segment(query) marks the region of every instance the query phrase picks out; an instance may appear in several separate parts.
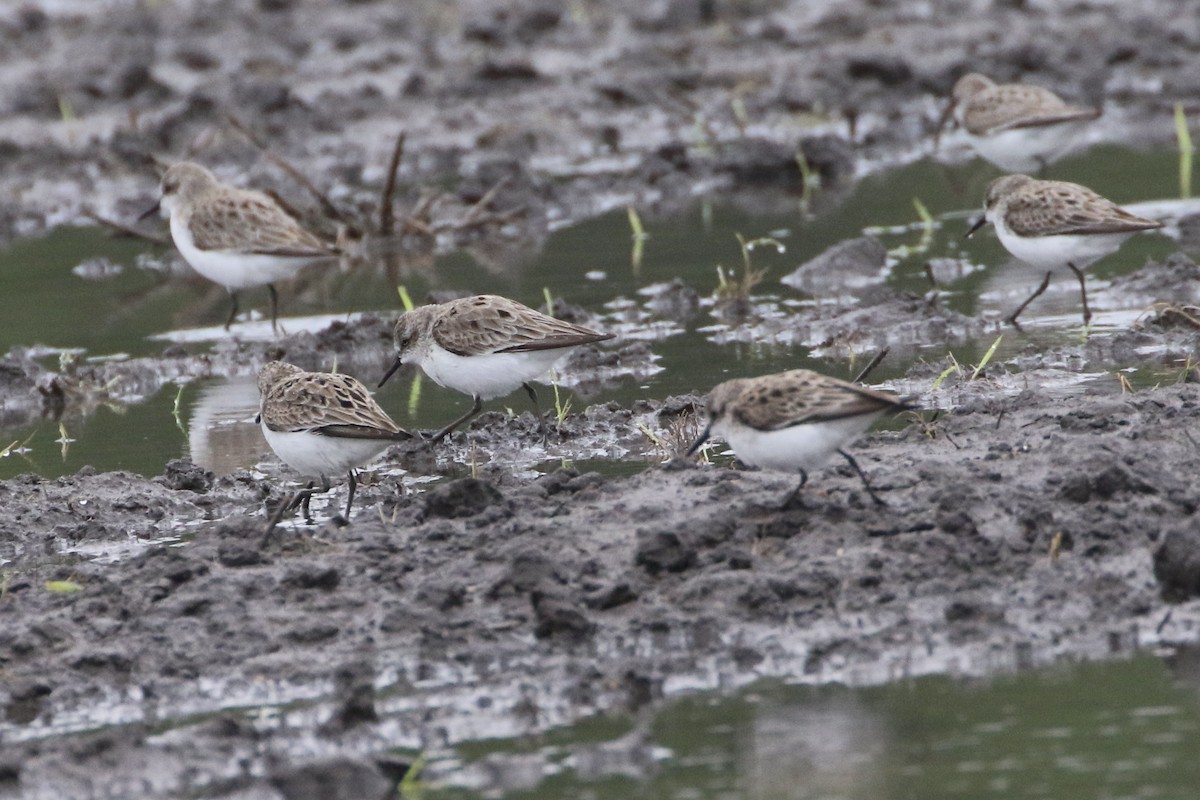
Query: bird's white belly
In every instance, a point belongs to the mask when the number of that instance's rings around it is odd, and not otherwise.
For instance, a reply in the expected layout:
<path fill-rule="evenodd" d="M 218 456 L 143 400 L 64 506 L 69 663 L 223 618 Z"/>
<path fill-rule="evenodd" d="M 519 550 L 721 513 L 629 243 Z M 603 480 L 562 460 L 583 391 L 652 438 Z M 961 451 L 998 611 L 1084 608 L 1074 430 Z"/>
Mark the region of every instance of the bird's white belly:
<path fill-rule="evenodd" d="M 175 245 L 187 263 L 202 276 L 231 290 L 236 290 L 273 283 L 294 277 L 300 269 L 325 257 L 304 257 L 238 253 L 233 251 L 202 250 L 196 246 L 186 224 L 177 221 L 177 215 L 172 215 L 170 228 Z"/>
<path fill-rule="evenodd" d="M 841 448 L 845 447 L 869 428 L 882 412 L 823 422 L 797 425 L 774 431 L 762 431 L 741 425 L 718 422 L 713 425 L 712 434 L 724 439 L 733 449 L 739 459 L 747 464 L 765 469 L 790 472 L 811 471 L 823 465 Z"/>
<path fill-rule="evenodd" d="M 1038 268 L 1046 270 L 1065 269 L 1069 262 L 1081 269 L 1095 261 L 1117 250 L 1133 233 L 1062 235 L 1034 237 L 1018 236 L 1003 226 L 996 225 L 997 235 L 1003 245 L 1012 255 Z"/>
<path fill-rule="evenodd" d="M 392 443 L 387 441 L 331 437 L 309 432 L 288 432 L 274 431 L 262 424 L 263 433 L 272 450 L 289 466 L 302 475 L 336 477 L 364 464 L 382 453 Z"/>
<path fill-rule="evenodd" d="M 488 400 L 510 394 L 524 383 L 541 377 L 573 351 L 573 347 L 515 353 L 501 353 L 461 356 L 449 352 L 435 345 L 422 355 L 420 362 L 423 371 L 435 382 L 441 386 Z"/>
<path fill-rule="evenodd" d="M 1077 122 L 1005 130 L 992 134 L 976 135 L 965 131 L 967 140 L 981 157 L 1002 169 L 1012 172 L 1036 172 L 1069 152 L 1083 130 L 1083 125 Z"/>

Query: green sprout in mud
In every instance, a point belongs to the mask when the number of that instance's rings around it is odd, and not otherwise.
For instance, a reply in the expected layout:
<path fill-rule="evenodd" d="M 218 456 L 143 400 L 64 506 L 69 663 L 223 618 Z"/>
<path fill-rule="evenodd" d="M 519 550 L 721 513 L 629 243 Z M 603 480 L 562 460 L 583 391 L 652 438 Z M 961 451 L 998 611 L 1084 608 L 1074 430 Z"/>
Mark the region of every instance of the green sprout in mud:
<path fill-rule="evenodd" d="M 553 370 L 550 374 L 555 403 L 556 426 L 561 430 L 563 423 L 570 412 L 572 404 L 570 398 L 564 398 L 561 394 L 557 375 Z"/>
<path fill-rule="evenodd" d="M 901 259 L 926 253 L 930 248 L 933 242 L 934 233 L 937 227 L 937 222 L 924 204 L 918 197 L 914 197 L 912 203 L 919 219 L 916 225 L 920 231 L 920 237 L 916 245 L 900 245 L 890 250 L 888 255 L 894 258 Z"/>
<path fill-rule="evenodd" d="M 77 592 L 82 590 L 83 586 L 74 580 L 72 575 L 69 579 L 63 580 L 46 581 L 45 586 L 46 590 L 53 593 L 62 593 L 64 594 Z"/>
<path fill-rule="evenodd" d="M 427 761 L 427 755 L 422 751 L 414 760 L 400 781 L 397 787 L 397 796 L 399 800 L 421 800 L 425 786 L 419 776 Z"/>
<path fill-rule="evenodd" d="M 11 570 L 0 571 L 0 604 L 4 601 L 8 594 L 9 587 L 13 578 L 16 573 Z"/>
<path fill-rule="evenodd" d="M 410 418 L 415 417 L 418 411 L 421 397 L 422 379 L 422 375 L 419 371 L 414 376 L 410 385 L 410 389 L 407 407 L 408 414 Z"/>
<path fill-rule="evenodd" d="M 64 424 L 60 422 L 59 429 L 60 437 L 54 441 L 61 445 L 61 458 L 65 463 L 70 445 L 77 440 L 69 436 Z"/>
<path fill-rule="evenodd" d="M 36 434 L 36 431 L 28 436 L 24 441 L 15 440 L 4 448 L 0 449 L 0 458 L 6 458 L 13 454 L 24 455 L 33 451 L 28 446 Z"/>
<path fill-rule="evenodd" d="M 173 401 L 172 414 L 177 429 L 186 436 L 187 431 L 181 420 L 181 407 L 184 388 L 184 384 L 180 383 L 177 388 L 177 391 Z"/>
<path fill-rule="evenodd" d="M 543 287 L 543 293 L 545 304 L 546 304 L 547 314 L 552 317 L 554 316 L 554 304 L 552 295 L 550 289 L 547 287 Z"/>
<path fill-rule="evenodd" d="M 412 311 L 415 308 L 413 302 L 405 285 L 399 285 L 397 290 L 402 306 L 406 312 Z"/>
<path fill-rule="evenodd" d="M 967 380 L 972 381 L 977 380 L 981 375 L 994 356 L 1003 338 L 1003 333 L 994 341 L 978 364 L 974 366 Z M 948 377 L 953 374 L 963 375 L 965 370 L 952 353 L 947 353 L 951 363 L 934 381 L 931 387 L 931 391 L 937 391 Z"/>
<path fill-rule="evenodd" d="M 740 278 L 734 278 L 732 271 L 728 273 L 721 265 L 717 265 L 718 285 L 714 293 L 714 298 L 718 304 L 748 301 L 752 289 L 760 283 L 770 268 L 755 269 L 752 264 L 752 252 L 755 247 L 762 245 L 770 245 L 775 247 L 777 253 L 782 254 L 786 251 L 786 246 L 777 239 L 770 237 L 762 237 L 747 241 L 742 234 L 737 233 L 742 259 L 742 270 Z"/>
<path fill-rule="evenodd" d="M 814 194 L 821 186 L 820 174 L 814 171 L 802 150 L 796 150 L 795 160 L 801 176 L 802 184 L 802 192 L 800 200 L 801 213 L 806 217 L 811 215 L 811 205 Z"/>
<path fill-rule="evenodd" d="M 650 237 L 644 227 L 637 211 L 632 205 L 626 208 L 631 231 L 632 248 L 631 253 L 631 265 L 634 275 L 640 274 L 644 251 L 644 243 Z"/>
<path fill-rule="evenodd" d="M 1194 149 L 1182 103 L 1176 103 L 1174 107 L 1174 117 L 1177 140 L 1179 151 L 1179 169 L 1180 195 L 1182 199 L 1189 199 L 1191 195 L 1191 186 L 1193 169 L 1192 164 Z"/>
<path fill-rule="evenodd" d="M 741 135 L 745 137 L 746 131 L 750 124 L 749 116 L 740 90 L 735 90 L 730 102 L 731 109 L 735 123 Z"/>

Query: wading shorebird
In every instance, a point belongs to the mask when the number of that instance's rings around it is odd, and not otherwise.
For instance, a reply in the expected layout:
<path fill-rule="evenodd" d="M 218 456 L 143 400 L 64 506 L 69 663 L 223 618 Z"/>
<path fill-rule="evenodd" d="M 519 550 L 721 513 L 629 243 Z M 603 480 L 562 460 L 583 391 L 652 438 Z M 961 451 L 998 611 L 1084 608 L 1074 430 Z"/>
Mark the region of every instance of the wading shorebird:
<path fill-rule="evenodd" d="M 784 508 L 792 503 L 807 483 L 809 472 L 823 465 L 835 454 L 844 457 L 859 476 L 868 493 L 877 504 L 883 504 L 854 458 L 843 449 L 868 429 L 875 420 L 886 413 L 896 413 L 914 407 L 896 396 L 807 370 L 798 369 L 754 378 L 741 378 L 723 382 L 712 389 L 707 400 L 707 424 L 686 454 L 693 455 L 711 436 L 724 439 L 743 463 L 769 470 L 801 474 L 800 484 L 784 499 Z"/>
<path fill-rule="evenodd" d="M 985 224 L 992 223 L 1003 246 L 1014 256 L 1047 273 L 1038 289 L 1005 319 L 1018 328 L 1017 319 L 1029 304 L 1047 289 L 1053 271 L 1065 266 L 1073 272 L 1079 282 L 1085 326 L 1092 316 L 1088 305 L 1084 269 L 1093 262 L 1119 249 L 1122 243 L 1136 232 L 1162 228 L 1164 223 L 1134 215 L 1084 186 L 1068 182 L 1038 180 L 1025 175 L 1011 175 L 994 180 L 986 191 L 983 216 L 974 223 L 965 235 L 969 237 Z"/>
<path fill-rule="evenodd" d="M 496 295 L 479 295 L 416 308 L 401 315 L 394 326 L 395 362 L 379 382 L 381 387 L 402 364 L 417 364 L 438 385 L 470 395 L 474 399 L 471 409 L 435 434 L 430 441 L 437 442 L 481 412 L 483 401 L 503 396 L 523 387 L 531 399 L 543 436 L 547 434 L 536 392 L 529 382 L 544 375 L 579 346 L 611 339 L 614 335 L 559 320 L 514 301 Z"/>
<path fill-rule="evenodd" d="M 238 290 L 266 284 L 270 297 L 272 332 L 277 331 L 277 294 L 274 283 L 293 278 L 303 268 L 318 261 L 336 258 L 341 251 L 307 230 L 272 197 L 259 191 L 235 188 L 220 183 L 209 170 L 194 162 L 180 162 L 169 167 L 161 177 L 159 201 L 138 219 L 142 219 L 160 211 L 169 215 L 172 239 L 183 258 L 201 275 L 225 287 L 231 296 L 232 306 L 224 328 L 228 331 L 239 310 Z"/>
<path fill-rule="evenodd" d="M 1024 84 L 997 84 L 979 73 L 970 73 L 961 77 L 954 86 L 951 101 L 939 121 L 935 139 L 935 151 L 942 131 L 951 114 L 973 148 L 981 157 L 1004 170 L 1016 172 L 1040 170 L 1067 153 L 1082 133 L 1087 123 L 1099 117 L 1102 112 L 1096 108 L 1068 104 L 1052 92 L 1041 87 Z"/>
<path fill-rule="evenodd" d="M 282 505 L 270 523 L 268 531 L 287 513 L 301 505 L 306 521 L 310 521 L 309 504 L 312 494 L 330 490 L 330 476 L 348 474 L 349 486 L 345 517 L 349 520 L 357 483 L 356 469 L 376 457 L 392 444 L 412 438 L 412 434 L 398 427 L 377 403 L 359 380 L 347 375 L 322 372 L 308 372 L 286 362 L 272 360 L 260 369 L 257 380 L 260 396 L 259 422 L 269 446 L 287 465 L 302 475 L 321 479 L 321 486 L 315 489 L 313 481 Z"/>

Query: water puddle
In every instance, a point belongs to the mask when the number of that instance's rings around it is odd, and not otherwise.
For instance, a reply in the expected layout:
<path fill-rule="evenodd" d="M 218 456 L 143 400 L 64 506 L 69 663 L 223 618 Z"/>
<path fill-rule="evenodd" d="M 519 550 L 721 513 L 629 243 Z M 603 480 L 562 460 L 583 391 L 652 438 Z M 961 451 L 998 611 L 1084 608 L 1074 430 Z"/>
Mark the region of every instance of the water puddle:
<path fill-rule="evenodd" d="M 871 380 L 893 380 L 917 362 L 976 364 L 999 338 L 992 360 L 998 364 L 1031 349 L 1079 349 L 1084 341 L 1077 284 L 1058 279 L 1026 313 L 1020 333 L 996 323 L 1032 291 L 1041 278 L 1007 256 L 992 234 L 961 238 L 994 171 L 979 162 L 952 166 L 925 160 L 864 177 L 851 187 L 817 192 L 808 211 L 797 197 L 766 193 L 710 197 L 679 218 L 641 219 L 647 236 L 635 242 L 625 210 L 556 231 L 536 253 L 455 252 L 421 264 L 398 265 L 393 259 L 305 276 L 281 289 L 282 323 L 288 332 L 312 331 L 368 313 L 396 314 L 399 285 L 419 301 L 431 290 L 492 291 L 540 306 L 547 292 L 602 315 L 624 341 L 647 341 L 651 353 L 643 370 L 579 382 L 563 375 L 559 407 L 576 411 L 610 399 L 627 407 L 639 400 L 705 390 L 726 378 L 804 366 L 848 377 L 882 345 L 893 349 Z M 11 310 L 0 324 L 0 349 L 32 345 L 51 368 L 64 351 L 88 358 L 131 358 L 160 353 L 166 341 L 197 354 L 235 338 L 253 342 L 271 339 L 270 324 L 261 317 L 267 299 L 251 290 L 241 300 L 250 315 L 227 334 L 220 326 L 228 307 L 225 291 L 189 274 L 170 251 L 146 251 L 144 245 L 108 238 L 97 229 L 62 229 L 45 238 L 19 241 L 0 253 L 0 276 Z M 144 396 L 118 397 L 61 419 L 1 428 L 0 479 L 28 471 L 55 477 L 86 465 L 158 475 L 167 460 L 186 455 L 220 475 L 255 466 L 268 452 L 252 421 L 258 401 L 248 375 L 198 383 L 181 376 Z M 1076 180 L 1139 210 L 1173 220 L 1196 209 L 1196 202 L 1163 199 L 1175 189 L 1178 165 L 1174 152 L 1138 152 L 1103 145 L 1054 167 L 1048 176 Z M 871 289 L 887 283 L 971 318 L 932 343 L 921 326 L 850 331 L 827 319 L 829 309 L 853 309 Z M 1167 235 L 1137 236 L 1089 273 L 1093 339 L 1130 328 L 1147 310 L 1141 298 L 1133 305 L 1108 288 L 1112 280 L 1179 249 Z M 425 382 L 414 388 L 412 374 L 380 390 L 379 399 L 402 426 L 437 427 L 466 407 L 468 399 Z M 781 284 L 798 266 L 865 231 L 873 232 L 890 255 L 879 273 L 847 275 L 824 273 Z M 752 269 L 767 271 L 751 291 L 750 320 L 727 316 L 711 299 L 721 280 L 736 281 L 746 270 L 738 237 L 765 240 L 749 251 Z M 1170 363 L 1131 378 L 1134 385 L 1162 381 Z M 524 397 L 496 400 L 489 409 L 524 411 Z M 574 455 L 580 460 L 611 457 L 612 452 L 600 447 Z M 800 328 L 788 322 L 798 311 L 818 317 Z"/>

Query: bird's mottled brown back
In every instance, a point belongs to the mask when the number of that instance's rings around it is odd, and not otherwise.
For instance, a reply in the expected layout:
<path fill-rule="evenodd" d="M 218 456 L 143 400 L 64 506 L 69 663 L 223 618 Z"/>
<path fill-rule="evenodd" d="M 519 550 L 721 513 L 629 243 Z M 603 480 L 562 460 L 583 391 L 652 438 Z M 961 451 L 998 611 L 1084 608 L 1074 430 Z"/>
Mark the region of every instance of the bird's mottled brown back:
<path fill-rule="evenodd" d="M 196 246 L 203 250 L 230 251 L 259 254 L 302 257 L 330 256 L 336 254 L 336 249 L 321 240 L 303 227 L 271 198 L 259 192 L 221 187 L 219 191 L 210 192 L 193 204 L 188 226 Z"/>
<path fill-rule="evenodd" d="M 1163 223 L 1134 215 L 1086 187 L 1068 182 L 1030 180 L 1007 198 L 1006 225 L 1016 234 L 1025 236 L 1124 233 L 1161 228 Z"/>
<path fill-rule="evenodd" d="M 270 429 L 283 432 L 311 431 L 353 438 L 394 438 L 405 433 L 380 407 L 362 383 L 349 375 L 317 372 L 303 372 L 290 365 L 292 372 L 273 368 L 274 379 L 262 394 L 261 411 L 263 420 Z M 260 391 L 265 380 L 260 370 Z"/>
<path fill-rule="evenodd" d="M 508 352 L 520 352 L 564 348 L 611 339 L 613 335 L 556 319 L 509 299 L 493 295 L 481 295 L 452 301 L 439 307 L 441 313 L 430 330 L 435 342 L 447 351 L 463 356 Z"/>
<path fill-rule="evenodd" d="M 1011 129 L 1053 124 L 1067 121 L 1093 119 L 1100 115 L 1098 109 L 1068 104 L 1052 92 L 1041 87 L 1019 84 L 1002 84 L 978 92 L 965 102 L 962 111 L 963 126 L 972 134 L 983 135 Z"/>
<path fill-rule="evenodd" d="M 793 370 L 741 381 L 740 390 L 729 407 L 738 422 L 759 430 L 770 431 L 797 425 L 905 409 L 910 407 L 897 396 L 806 370 Z"/>

